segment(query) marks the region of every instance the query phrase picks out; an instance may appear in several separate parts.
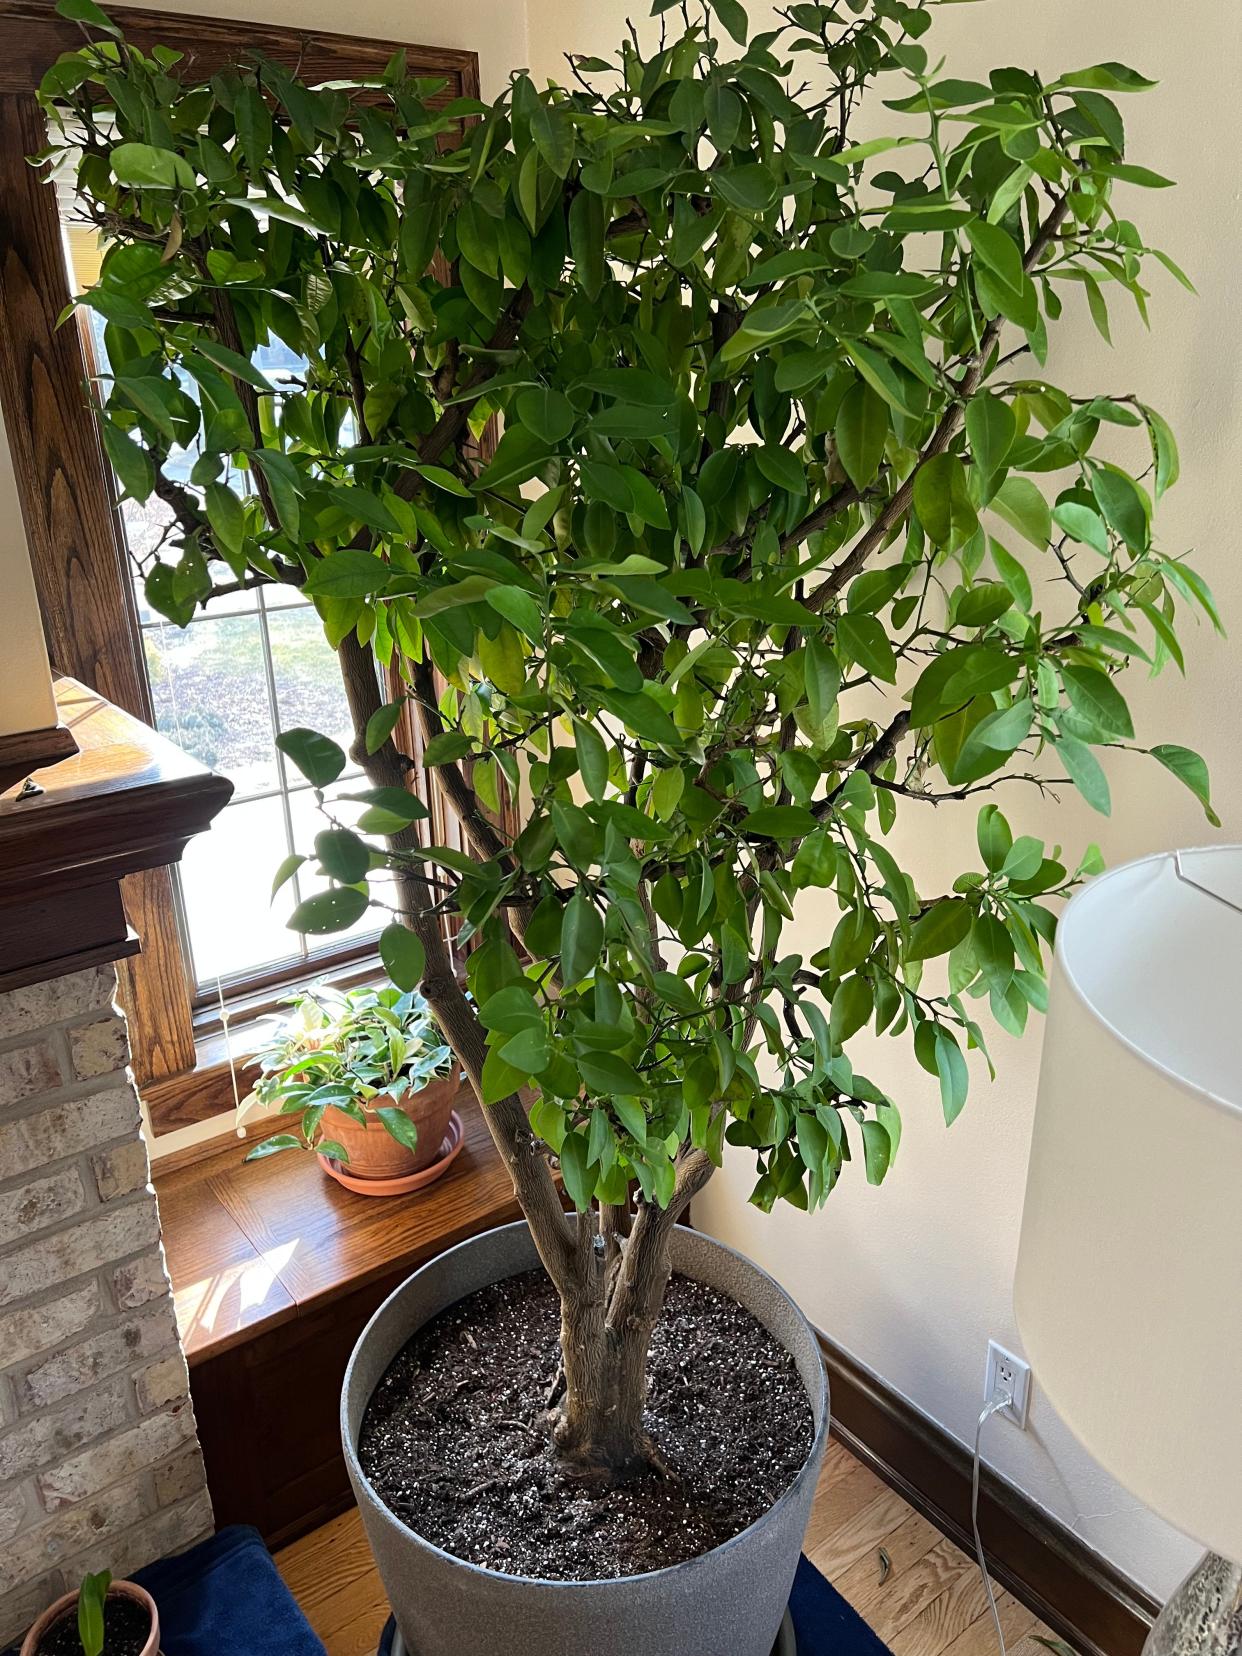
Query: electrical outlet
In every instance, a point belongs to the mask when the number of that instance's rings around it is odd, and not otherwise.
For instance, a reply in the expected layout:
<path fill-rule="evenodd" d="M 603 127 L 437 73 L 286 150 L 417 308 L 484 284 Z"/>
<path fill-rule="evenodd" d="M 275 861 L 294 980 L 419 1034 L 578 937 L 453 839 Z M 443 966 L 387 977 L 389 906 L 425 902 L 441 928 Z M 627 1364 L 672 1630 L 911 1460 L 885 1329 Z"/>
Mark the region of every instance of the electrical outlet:
<path fill-rule="evenodd" d="M 1029 1413 L 1030 1366 L 1026 1361 L 1016 1356 L 993 1340 L 988 1345 L 984 1395 L 985 1404 L 1007 1394 L 1012 1400 L 1006 1407 L 997 1411 L 999 1417 L 1008 1419 L 1025 1431 Z"/>

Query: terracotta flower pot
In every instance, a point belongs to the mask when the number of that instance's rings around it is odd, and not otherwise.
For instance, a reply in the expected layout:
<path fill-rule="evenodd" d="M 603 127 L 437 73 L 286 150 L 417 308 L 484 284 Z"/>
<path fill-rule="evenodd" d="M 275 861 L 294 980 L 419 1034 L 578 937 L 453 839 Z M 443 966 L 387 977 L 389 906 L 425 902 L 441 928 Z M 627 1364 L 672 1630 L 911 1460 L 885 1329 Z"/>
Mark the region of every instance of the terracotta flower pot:
<path fill-rule="evenodd" d="M 149 1593 L 135 1583 L 124 1581 L 114 1581 L 109 1585 L 108 1598 L 126 1598 L 140 1605 L 150 1617 L 150 1631 L 140 1656 L 159 1656 L 160 1626 L 157 1606 Z M 68 1611 L 75 1615 L 79 1592 L 73 1591 L 54 1602 L 37 1620 L 26 1635 L 21 1647 L 20 1656 L 40 1656 L 40 1643 L 51 1628 Z"/>
<path fill-rule="evenodd" d="M 377 1118 L 370 1119 L 365 1126 L 331 1106 L 325 1111 L 322 1123 L 324 1136 L 341 1144 L 348 1154 L 348 1173 L 359 1179 L 394 1179 L 422 1170 L 436 1160 L 449 1126 L 449 1118 L 460 1086 L 456 1073 L 437 1078 L 418 1091 L 408 1091 L 398 1100 L 382 1094 L 370 1101 L 370 1109 L 394 1104 L 416 1125 L 418 1136 L 417 1148 L 413 1152 L 396 1140 Z"/>

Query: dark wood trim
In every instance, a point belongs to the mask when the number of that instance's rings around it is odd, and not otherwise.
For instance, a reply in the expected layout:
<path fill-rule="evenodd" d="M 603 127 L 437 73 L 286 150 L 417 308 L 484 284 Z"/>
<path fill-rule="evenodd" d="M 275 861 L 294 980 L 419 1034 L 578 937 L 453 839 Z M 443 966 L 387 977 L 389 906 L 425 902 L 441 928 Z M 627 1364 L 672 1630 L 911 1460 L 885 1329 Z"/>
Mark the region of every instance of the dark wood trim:
<path fill-rule="evenodd" d="M 184 51 L 186 56 L 175 72 L 204 80 L 245 52 L 256 52 L 297 72 L 305 82 L 378 76 L 396 51 L 405 49 L 411 72 L 429 78 L 442 76 L 449 82 L 442 97 L 478 96 L 478 54 L 463 49 L 424 45 L 400 39 L 382 39 L 175 11 L 160 11 L 121 5 L 107 5 L 108 14 L 135 46 L 146 53 L 160 43 Z M 56 57 L 81 45 L 84 36 L 78 26 L 56 15 L 53 0 L 0 0 L 0 28 L 4 33 L 5 52 L 0 65 L 0 94 L 30 92 Z"/>
<path fill-rule="evenodd" d="M 984 1467 L 980 1487 L 980 1528 L 991 1573 L 1000 1583 L 1084 1656 L 1138 1656 L 1159 1604 L 1019 1490 Z M 972 1459 L 967 1449 L 821 1333 L 819 1339 L 829 1377 L 833 1434 L 957 1545 L 973 1553 L 970 1516 Z"/>
<path fill-rule="evenodd" d="M 7 791 L 14 783 L 24 780 L 33 770 L 44 768 L 74 754 L 77 750 L 77 744 L 70 730 L 62 724 L 0 736 L 0 793 Z"/>
<path fill-rule="evenodd" d="M 58 713 L 75 738 L 77 753 L 33 774 L 40 791 L 23 799 L 15 787 L 0 799 L 0 988 L 47 979 L 86 964 L 84 957 L 115 959 L 133 954 L 133 939 L 121 893 L 122 877 L 177 861 L 190 837 L 206 828 L 230 796 L 233 784 L 201 767 L 163 737 L 72 679 L 61 678 L 56 685 Z"/>

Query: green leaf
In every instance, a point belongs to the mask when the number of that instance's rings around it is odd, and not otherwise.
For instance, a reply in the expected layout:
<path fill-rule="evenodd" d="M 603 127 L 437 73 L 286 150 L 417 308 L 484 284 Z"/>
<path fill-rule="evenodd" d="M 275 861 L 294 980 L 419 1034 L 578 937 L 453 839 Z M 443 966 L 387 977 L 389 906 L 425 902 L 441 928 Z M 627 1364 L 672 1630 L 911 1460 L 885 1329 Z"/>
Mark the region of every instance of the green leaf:
<path fill-rule="evenodd" d="M 1033 330 L 1039 319 L 1038 298 L 1033 284 L 1023 269 L 1021 253 L 1012 239 L 998 224 L 972 219 L 963 229 L 977 257 L 973 270 L 976 289 L 985 309 L 1003 316 L 1025 331 Z"/>
<path fill-rule="evenodd" d="M 1120 535 L 1132 552 L 1146 551 L 1150 536 L 1147 505 L 1142 491 L 1129 475 L 1112 466 L 1094 466 L 1091 473 L 1092 491 L 1105 520 L 1114 531 Z"/>
<path fill-rule="evenodd" d="M 761 474 L 777 487 L 795 496 L 805 496 L 809 491 L 807 476 L 803 466 L 795 454 L 777 445 L 764 445 L 755 451 L 755 459 Z"/>
<path fill-rule="evenodd" d="M 604 799 L 607 788 L 609 769 L 608 749 L 603 739 L 592 725 L 576 718 L 573 728 L 580 775 L 590 797 L 597 802 Z"/>
<path fill-rule="evenodd" d="M 85 1574 L 79 1590 L 77 1624 L 78 1636 L 84 1656 L 103 1656 L 105 1636 L 106 1601 L 112 1578 L 110 1571 Z"/>
<path fill-rule="evenodd" d="M 1062 75 L 1050 89 L 1079 88 L 1108 92 L 1137 92 L 1147 90 L 1157 85 L 1156 81 L 1147 79 L 1127 66 L 1116 62 L 1107 62 Z"/>
<path fill-rule="evenodd" d="M 1180 462 L 1177 444 L 1173 432 L 1165 420 L 1153 409 L 1145 405 L 1143 411 L 1148 425 L 1155 464 L 1155 494 L 1158 499 L 1177 482 L 1180 472 Z"/>
<path fill-rule="evenodd" d="M 989 545 L 996 571 L 1010 592 L 1016 604 L 1025 612 L 1029 613 L 1033 604 L 1033 594 L 1030 580 L 1022 564 L 998 541 L 990 538 Z"/>
<path fill-rule="evenodd" d="M 307 860 L 306 856 L 296 853 L 290 853 L 281 861 L 273 878 L 270 897 L 274 898 L 277 893 Z"/>
<path fill-rule="evenodd" d="M 830 1019 L 831 1042 L 840 1047 L 866 1024 L 872 1013 L 874 1002 L 872 987 L 866 978 L 852 974 L 838 985 L 832 996 Z"/>
<path fill-rule="evenodd" d="M 621 1058 L 609 1053 L 596 1053 L 578 1058 L 577 1066 L 588 1091 L 592 1096 L 608 1098 L 615 1108 L 615 1096 L 638 1097 L 648 1090 L 639 1074 Z"/>
<path fill-rule="evenodd" d="M 878 1186 L 884 1179 L 891 1163 L 892 1151 L 892 1142 L 885 1126 L 878 1120 L 867 1119 L 861 1125 L 867 1183 Z"/>
<path fill-rule="evenodd" d="M 1047 501 L 1041 492 L 1029 479 L 1011 476 L 999 487 L 989 505 L 1026 539 L 1041 550 L 1048 545 L 1051 533 L 1051 512 Z"/>
<path fill-rule="evenodd" d="M 840 665 L 829 646 L 818 637 L 813 637 L 807 642 L 804 669 L 805 690 L 812 723 L 816 731 L 823 732 L 832 719 L 842 681 Z"/>
<path fill-rule="evenodd" d="M 559 1151 L 562 1179 L 565 1188 L 578 1209 L 585 1213 L 590 1207 L 595 1187 L 595 1177 L 591 1170 L 587 1138 L 576 1130 L 566 1134 Z"/>
<path fill-rule="evenodd" d="M 412 1152 L 417 1150 L 418 1142 L 418 1134 L 416 1124 L 405 1111 L 396 1106 L 376 1106 L 373 1112 L 388 1134 L 397 1142 Z"/>
<path fill-rule="evenodd" d="M 474 485 L 477 492 L 503 489 L 531 479 L 548 461 L 548 446 L 534 430 L 521 425 L 515 425 L 508 428 L 502 436 L 491 461 L 476 480 Z"/>
<path fill-rule="evenodd" d="M 1134 736 L 1133 722 L 1124 699 L 1109 675 L 1095 668 L 1062 664 L 1061 673 L 1071 705 L 1107 734 L 1129 738 Z"/>
<path fill-rule="evenodd" d="M 711 7 L 735 41 L 740 45 L 746 45 L 748 33 L 748 16 L 742 0 L 711 0 Z"/>
<path fill-rule="evenodd" d="M 482 1100 L 485 1105 L 496 1103 L 514 1093 L 526 1084 L 527 1079 L 524 1073 L 514 1068 L 505 1061 L 496 1048 L 492 1047 L 488 1050 L 481 1075 L 481 1088 Z"/>
<path fill-rule="evenodd" d="M 959 549 L 978 529 L 978 518 L 969 494 L 965 471 L 960 459 L 953 453 L 940 453 L 919 468 L 915 476 L 913 495 L 915 509 L 930 539 L 936 544 L 951 550 Z"/>
<path fill-rule="evenodd" d="M 204 496 L 209 524 L 218 549 L 226 556 L 241 557 L 245 542 L 245 512 L 241 501 L 227 485 L 213 481 L 206 486 Z"/>
<path fill-rule="evenodd" d="M 965 423 L 967 435 L 981 484 L 981 497 L 984 504 L 991 496 L 991 486 L 1001 470 L 1013 444 L 1016 434 L 1016 420 L 1009 405 L 989 392 L 979 392 L 967 405 Z"/>
<path fill-rule="evenodd" d="M 1109 553 L 1109 541 L 1106 527 L 1099 515 L 1088 506 L 1076 501 L 1062 501 L 1053 510 L 1053 520 L 1070 538 L 1095 550 L 1102 556 L 1107 557 Z"/>
<path fill-rule="evenodd" d="M 1062 735 L 1055 742 L 1056 750 L 1076 788 L 1091 807 L 1107 817 L 1111 810 L 1111 797 L 1107 778 L 1101 766 L 1089 747 L 1077 738 Z"/>
<path fill-rule="evenodd" d="M 405 705 L 405 698 L 384 705 L 371 715 L 366 725 L 365 738 L 366 752 L 372 756 L 387 743 L 400 718 Z"/>
<path fill-rule="evenodd" d="M 126 433 L 109 421 L 101 421 L 101 435 L 108 459 L 126 494 L 136 501 L 145 502 L 153 491 L 155 480 L 154 466 L 150 455 Z"/>
<path fill-rule="evenodd" d="M 601 197 L 593 192 L 581 189 L 571 200 L 568 219 L 570 246 L 574 261 L 576 281 L 593 301 L 598 296 L 605 280 L 605 206 Z"/>
<path fill-rule="evenodd" d="M 960 899 L 944 899 L 936 904 L 915 922 L 906 951 L 906 960 L 928 959 L 950 952 L 970 931 L 972 913 L 968 904 Z"/>
<path fill-rule="evenodd" d="M 604 930 L 603 922 L 593 902 L 583 890 L 575 890 L 565 909 L 561 938 L 561 977 L 566 986 L 578 983 L 598 964 L 603 944 Z"/>
<path fill-rule="evenodd" d="M 1160 744 L 1148 750 L 1155 758 L 1187 787 L 1202 803 L 1208 820 L 1215 826 L 1220 826 L 1220 819 L 1210 804 L 1210 779 L 1207 765 L 1200 755 L 1194 751 L 1176 744 Z"/>
<path fill-rule="evenodd" d="M 464 483 L 446 468 L 432 464 L 421 464 L 414 468 L 420 475 L 438 489 L 461 498 L 472 499 L 471 492 Z"/>
<path fill-rule="evenodd" d="M 933 659 L 918 678 L 911 699 L 911 723 L 915 726 L 929 725 L 955 711 L 977 696 L 1009 687 L 1020 669 L 1020 662 L 995 645 L 955 645 Z"/>
<path fill-rule="evenodd" d="M 343 548 L 314 563 L 303 587 L 305 593 L 313 597 L 357 598 L 369 596 L 385 589 L 394 573 L 389 565 L 373 553 L 359 549 Z"/>
<path fill-rule="evenodd" d="M 505 1063 L 527 1075 L 542 1073 L 552 1061 L 552 1052 L 546 1028 L 541 1019 L 537 1024 L 529 1024 L 508 1039 L 500 1050 Z"/>
<path fill-rule="evenodd" d="M 843 340 L 843 347 L 863 378 L 879 396 L 901 413 L 917 418 L 920 411 L 906 384 L 887 357 L 856 340 Z"/>
<path fill-rule="evenodd" d="M 422 761 L 425 767 L 430 768 L 454 762 L 469 755 L 473 750 L 473 741 L 469 734 L 461 730 L 444 730 L 427 742 L 423 750 Z"/>
<path fill-rule="evenodd" d="M 359 825 L 364 831 L 388 834 L 396 830 L 366 818 L 381 816 L 394 822 L 396 829 L 425 818 L 430 814 L 422 801 L 405 789 L 397 786 L 371 788 L 340 796 L 344 799 L 365 804 L 371 808 L 360 820 Z"/>
<path fill-rule="evenodd" d="M 266 1157 L 286 1150 L 305 1148 L 302 1140 L 288 1133 L 276 1133 L 256 1144 L 247 1154 L 244 1159 L 248 1162 L 266 1158 Z"/>
<path fill-rule="evenodd" d="M 835 434 L 838 455 L 850 481 L 861 491 L 867 488 L 877 475 L 882 461 L 890 423 L 888 404 L 865 380 L 859 380 L 847 392 L 838 412 Z"/>
<path fill-rule="evenodd" d="M 59 0 L 56 9 L 57 14 L 69 20 L 84 23 L 117 38 L 121 37 L 122 32 L 93 0 Z"/>
<path fill-rule="evenodd" d="M 758 809 L 746 815 L 738 826 L 740 833 L 787 840 L 798 838 L 813 831 L 819 826 L 817 818 L 806 807 L 791 805 L 773 805 Z"/>
<path fill-rule="evenodd" d="M 888 633 L 876 617 L 869 615 L 846 613 L 837 618 L 837 642 L 846 655 L 871 675 L 887 683 L 896 683 L 896 660 Z"/>
<path fill-rule="evenodd" d="M 517 418 L 549 451 L 569 435 L 578 420 L 574 408 L 563 394 L 553 388 L 539 386 L 523 392 L 515 399 L 514 410 Z M 574 201 L 586 199 L 581 194 Z"/>
<path fill-rule="evenodd" d="M 287 923 L 289 929 L 305 934 L 327 934 L 347 929 L 361 919 L 370 904 L 367 894 L 351 885 L 335 887 L 315 895 L 298 904 Z"/>
<path fill-rule="evenodd" d="M 333 740 L 307 728 L 298 727 L 281 733 L 276 739 L 276 747 L 292 761 L 307 780 L 317 787 L 325 787 L 337 779 L 346 766 L 345 751 Z"/>
<path fill-rule="evenodd" d="M 935 1025 L 935 1063 L 940 1084 L 942 1107 L 946 1125 L 952 1125 L 966 1103 L 969 1083 L 969 1075 L 964 1056 L 953 1033 L 940 1025 Z"/>
<path fill-rule="evenodd" d="M 419 938 L 404 924 L 396 922 L 385 927 L 379 938 L 379 952 L 385 970 L 396 987 L 407 992 L 416 989 L 421 981 L 425 970 L 425 949 Z"/>
<path fill-rule="evenodd" d="M 572 162 L 574 150 L 574 129 L 568 113 L 541 102 L 532 110 L 530 123 L 532 136 L 540 155 L 558 178 L 565 179 Z"/>
<path fill-rule="evenodd" d="M 994 873 L 1002 869 L 1013 843 L 1012 833 L 1006 820 L 995 804 L 987 804 L 979 811 L 977 819 L 977 840 L 980 853 L 988 870 Z"/>
<path fill-rule="evenodd" d="M 370 866 L 370 854 L 364 842 L 354 833 L 347 829 L 328 828 L 320 831 L 315 838 L 315 853 L 325 872 L 333 878 L 349 885 L 355 884 L 364 878 Z"/>
<path fill-rule="evenodd" d="M 109 156 L 109 164 L 118 182 L 129 187 L 167 189 L 182 187 L 194 189 L 196 182 L 194 171 L 184 159 L 172 151 L 137 142 L 123 142 L 112 149 Z"/>

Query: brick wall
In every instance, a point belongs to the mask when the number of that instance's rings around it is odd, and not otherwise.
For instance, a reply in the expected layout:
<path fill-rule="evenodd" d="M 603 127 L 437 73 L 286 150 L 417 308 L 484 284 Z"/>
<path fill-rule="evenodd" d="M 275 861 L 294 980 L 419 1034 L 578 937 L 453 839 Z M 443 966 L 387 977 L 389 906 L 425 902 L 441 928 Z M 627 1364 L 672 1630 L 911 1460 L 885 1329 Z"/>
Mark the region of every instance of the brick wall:
<path fill-rule="evenodd" d="M 117 977 L 105 966 L 0 995 L 0 1650 L 54 1597 L 76 1585 L 85 1571 L 107 1567 L 118 1577 L 210 1533 L 212 1518 L 176 1326 L 135 1091 L 125 1068 L 128 1052 L 124 1019 L 113 1003 Z"/>

